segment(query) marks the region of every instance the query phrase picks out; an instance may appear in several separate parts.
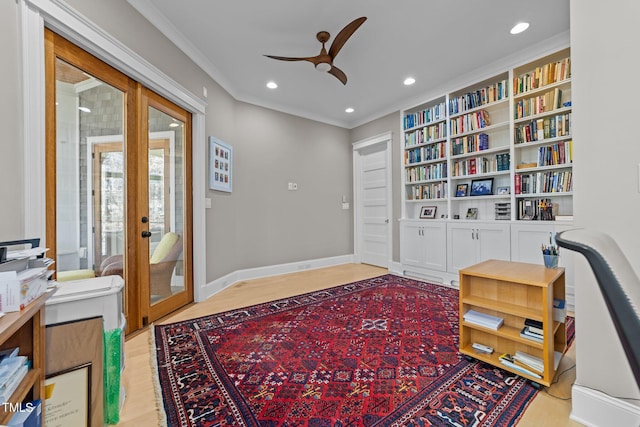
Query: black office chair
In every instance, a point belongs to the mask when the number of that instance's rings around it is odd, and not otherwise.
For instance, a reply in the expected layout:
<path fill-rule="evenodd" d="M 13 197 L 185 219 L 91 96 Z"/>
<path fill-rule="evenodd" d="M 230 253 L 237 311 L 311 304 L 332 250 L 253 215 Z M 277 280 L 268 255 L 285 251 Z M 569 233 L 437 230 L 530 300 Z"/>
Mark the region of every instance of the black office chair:
<path fill-rule="evenodd" d="M 561 232 L 556 235 L 556 242 L 561 247 L 578 252 L 585 256 L 593 271 L 618 335 L 620 339 L 637 384 L 640 385 L 640 341 L 638 337 L 640 333 L 640 311 L 637 306 L 640 302 L 640 280 L 622 251 L 615 241 L 605 233 L 583 229 L 577 229 Z"/>

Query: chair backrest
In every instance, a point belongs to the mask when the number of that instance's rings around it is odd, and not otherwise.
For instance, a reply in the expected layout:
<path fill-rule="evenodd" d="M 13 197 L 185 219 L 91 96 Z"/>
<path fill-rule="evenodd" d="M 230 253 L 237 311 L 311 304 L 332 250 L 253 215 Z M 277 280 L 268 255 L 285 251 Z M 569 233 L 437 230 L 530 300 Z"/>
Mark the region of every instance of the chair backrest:
<path fill-rule="evenodd" d="M 172 261 L 177 260 L 182 251 L 182 240 L 181 235 L 173 232 L 168 232 L 163 237 L 153 252 L 152 256 L 150 258 L 150 264 L 156 264 L 162 262 Z"/>
<path fill-rule="evenodd" d="M 604 233 L 585 229 L 577 229 L 561 232 L 556 235 L 556 241 L 559 246 L 578 252 L 585 256 L 593 271 L 613 322 L 638 385 L 640 385 L 640 342 L 638 335 L 640 324 L 640 280 L 625 255 L 615 241 L 609 236 Z"/>

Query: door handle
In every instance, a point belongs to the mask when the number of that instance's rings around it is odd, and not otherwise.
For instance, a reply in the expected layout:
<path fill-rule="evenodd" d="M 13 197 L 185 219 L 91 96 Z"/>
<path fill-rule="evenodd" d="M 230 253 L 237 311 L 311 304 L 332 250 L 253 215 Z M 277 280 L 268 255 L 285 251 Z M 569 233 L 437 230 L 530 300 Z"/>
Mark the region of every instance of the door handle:
<path fill-rule="evenodd" d="M 143 231 L 142 230 L 141 236 L 144 238 L 148 238 L 152 236 L 152 233 L 149 231 L 145 231 L 147 230 Z"/>

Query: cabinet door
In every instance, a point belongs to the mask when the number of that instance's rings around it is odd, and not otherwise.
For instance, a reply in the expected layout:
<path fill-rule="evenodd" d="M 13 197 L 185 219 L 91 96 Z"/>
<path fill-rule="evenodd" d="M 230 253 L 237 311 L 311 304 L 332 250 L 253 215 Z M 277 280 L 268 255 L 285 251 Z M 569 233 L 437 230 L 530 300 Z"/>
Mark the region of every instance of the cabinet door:
<path fill-rule="evenodd" d="M 512 256 L 513 261 L 539 264 L 543 263 L 541 251 L 541 245 L 548 245 L 550 233 L 554 233 L 554 229 L 553 224 L 525 223 L 512 224 L 511 234 Z"/>
<path fill-rule="evenodd" d="M 456 273 L 461 269 L 477 263 L 477 248 L 475 234 L 476 228 L 470 224 L 450 224 L 447 225 L 447 261 L 448 271 L 452 273 Z"/>
<path fill-rule="evenodd" d="M 424 249 L 425 251 L 424 239 L 422 235 L 422 228 L 419 223 L 413 222 L 402 222 L 400 226 L 400 253 L 401 263 L 407 265 L 422 267 L 425 256 Z"/>
<path fill-rule="evenodd" d="M 425 255 L 423 265 L 426 268 L 439 271 L 446 271 L 446 254 L 447 256 L 446 247 L 446 226 L 444 223 L 432 222 L 426 222 L 422 227 L 423 230 L 422 237 Z"/>
<path fill-rule="evenodd" d="M 477 227 L 476 242 L 478 246 L 478 255 L 477 262 L 481 262 L 489 259 L 493 259 L 509 261 L 511 256 L 510 241 L 510 228 L 508 224 L 484 224 Z"/>

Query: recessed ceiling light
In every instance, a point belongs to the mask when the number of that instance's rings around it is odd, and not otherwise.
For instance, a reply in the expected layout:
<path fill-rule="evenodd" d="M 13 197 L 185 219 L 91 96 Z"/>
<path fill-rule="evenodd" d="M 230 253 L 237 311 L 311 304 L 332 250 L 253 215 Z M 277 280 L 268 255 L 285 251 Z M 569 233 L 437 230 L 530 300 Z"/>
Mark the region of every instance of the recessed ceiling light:
<path fill-rule="evenodd" d="M 86 113 L 90 113 L 92 111 L 89 108 L 85 107 L 78 107 L 79 110 Z"/>
<path fill-rule="evenodd" d="M 530 24 L 526 22 L 521 22 L 517 24 L 510 30 L 511 35 L 512 34 L 518 34 L 523 32 L 528 29 L 528 28 Z"/>
<path fill-rule="evenodd" d="M 404 85 L 411 85 L 415 83 L 415 79 L 412 77 L 408 77 L 403 81 Z"/>
<path fill-rule="evenodd" d="M 352 113 L 356 110 L 353 109 L 355 108 L 349 107 L 345 109 L 345 112 L 348 113 Z"/>
<path fill-rule="evenodd" d="M 279 86 L 275 83 L 276 82 L 270 81 L 265 85 L 269 88 L 271 89 L 275 89 Z"/>

